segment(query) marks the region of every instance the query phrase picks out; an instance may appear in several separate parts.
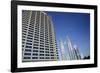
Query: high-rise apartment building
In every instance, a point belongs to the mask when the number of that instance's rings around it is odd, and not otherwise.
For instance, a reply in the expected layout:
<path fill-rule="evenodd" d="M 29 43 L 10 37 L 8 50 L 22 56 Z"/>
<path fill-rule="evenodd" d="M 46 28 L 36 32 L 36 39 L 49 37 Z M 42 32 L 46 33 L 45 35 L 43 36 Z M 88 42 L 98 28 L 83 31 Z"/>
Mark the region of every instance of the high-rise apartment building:
<path fill-rule="evenodd" d="M 39 11 L 23 10 L 22 11 L 22 61 L 25 62 L 29 62 L 30 60 L 30 62 L 34 61 L 32 62 L 37 61 L 55 61 L 59 60 L 58 51 L 56 44 L 55 33 L 53 23 L 51 17 L 46 14 L 45 12 Z"/>

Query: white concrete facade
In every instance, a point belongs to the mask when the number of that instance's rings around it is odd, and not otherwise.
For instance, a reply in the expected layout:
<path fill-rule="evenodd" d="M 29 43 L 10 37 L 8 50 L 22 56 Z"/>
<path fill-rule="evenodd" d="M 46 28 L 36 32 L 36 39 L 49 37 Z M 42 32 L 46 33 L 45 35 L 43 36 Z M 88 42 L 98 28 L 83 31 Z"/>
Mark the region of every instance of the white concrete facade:
<path fill-rule="evenodd" d="M 56 46 L 55 33 L 52 20 L 51 21 L 51 17 L 48 16 L 45 12 L 37 11 L 26 10 L 22 10 L 22 59 L 23 57 L 22 61 L 24 62 L 31 61 L 29 62 L 34 61 L 55 61 L 59 59 L 57 47 Z"/>

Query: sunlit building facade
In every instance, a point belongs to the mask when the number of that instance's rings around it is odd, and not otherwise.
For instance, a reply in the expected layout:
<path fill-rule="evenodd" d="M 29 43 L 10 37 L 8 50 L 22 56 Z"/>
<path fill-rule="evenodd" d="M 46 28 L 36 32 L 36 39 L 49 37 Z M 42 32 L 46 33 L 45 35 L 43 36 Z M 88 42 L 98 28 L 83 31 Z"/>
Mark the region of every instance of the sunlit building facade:
<path fill-rule="evenodd" d="M 73 47 L 73 44 L 70 38 L 68 36 L 67 39 L 67 45 L 69 57 L 70 60 L 80 60 L 81 58 L 81 56 L 78 48 L 75 44 Z"/>
<path fill-rule="evenodd" d="M 64 60 L 78 60 L 82 59 L 81 56 L 80 52 L 77 46 L 78 45 L 73 45 L 73 44 L 70 38 L 68 37 L 67 36 L 67 41 L 64 41 L 60 40 L 60 46 L 61 58 L 62 62 Z"/>
<path fill-rule="evenodd" d="M 40 61 L 57 61 L 59 59 L 57 46 L 56 44 L 55 33 L 53 23 L 51 17 L 46 14 L 45 12 L 39 11 L 23 10 L 22 11 L 22 60 L 23 62 L 27 62 L 31 61 L 29 62 Z"/>

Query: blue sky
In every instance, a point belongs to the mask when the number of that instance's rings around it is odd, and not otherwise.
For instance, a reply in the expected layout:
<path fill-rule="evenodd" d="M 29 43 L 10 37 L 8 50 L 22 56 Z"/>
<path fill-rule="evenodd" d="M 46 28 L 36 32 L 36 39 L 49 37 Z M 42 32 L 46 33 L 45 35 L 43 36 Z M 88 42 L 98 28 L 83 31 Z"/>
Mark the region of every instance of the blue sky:
<path fill-rule="evenodd" d="M 56 34 L 57 45 L 59 49 L 59 44 L 60 46 L 59 42 L 61 38 L 62 41 L 65 41 L 66 40 L 66 36 L 69 36 L 74 44 L 77 45 L 81 53 L 85 56 L 89 55 L 90 53 L 90 14 L 86 13 L 73 13 L 69 12 L 71 13 L 65 12 L 46 12 L 48 15 L 52 17 L 52 19 L 54 26 Z"/>

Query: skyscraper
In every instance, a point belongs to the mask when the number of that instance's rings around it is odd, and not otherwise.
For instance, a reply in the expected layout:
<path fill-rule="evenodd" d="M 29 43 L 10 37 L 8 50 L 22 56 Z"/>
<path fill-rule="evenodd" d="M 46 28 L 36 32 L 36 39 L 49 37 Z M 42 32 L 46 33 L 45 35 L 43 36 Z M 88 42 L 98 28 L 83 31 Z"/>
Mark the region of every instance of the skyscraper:
<path fill-rule="evenodd" d="M 64 57 L 66 57 L 64 44 L 60 39 L 60 44 L 61 54 L 61 58 L 62 60 L 66 60 L 66 58 Z"/>
<path fill-rule="evenodd" d="M 23 62 L 40 61 L 57 61 L 59 59 L 57 46 L 56 45 L 55 33 L 53 23 L 51 17 L 46 14 L 45 12 L 39 11 L 23 10 L 22 11 L 22 60 Z"/>
<path fill-rule="evenodd" d="M 68 36 L 67 39 L 67 41 L 68 51 L 70 59 L 71 60 L 77 60 L 81 59 L 81 56 L 79 50 L 75 44 L 74 47 L 71 40 Z"/>
<path fill-rule="evenodd" d="M 75 58 L 75 54 L 74 56 L 75 52 L 73 50 L 73 46 L 71 41 L 69 37 L 67 37 L 67 41 L 68 51 L 70 59 L 70 60 L 74 60 Z"/>
<path fill-rule="evenodd" d="M 77 46 L 75 45 L 73 46 L 75 53 L 76 57 L 78 60 L 81 59 L 81 55 Z"/>

